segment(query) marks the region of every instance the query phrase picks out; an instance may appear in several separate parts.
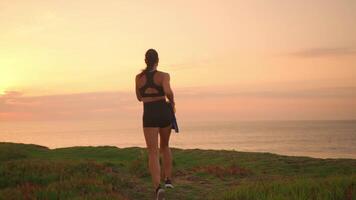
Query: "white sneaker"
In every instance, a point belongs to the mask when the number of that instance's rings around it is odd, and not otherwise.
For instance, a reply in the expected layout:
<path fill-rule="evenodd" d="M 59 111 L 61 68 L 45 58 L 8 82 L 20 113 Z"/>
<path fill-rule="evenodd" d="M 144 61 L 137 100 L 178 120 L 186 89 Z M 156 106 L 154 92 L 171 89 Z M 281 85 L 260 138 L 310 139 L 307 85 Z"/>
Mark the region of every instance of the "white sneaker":
<path fill-rule="evenodd" d="M 155 192 L 156 194 L 156 200 L 165 200 L 165 190 L 159 185 L 156 190 Z"/>
<path fill-rule="evenodd" d="M 174 188 L 173 184 L 172 184 L 171 180 L 167 179 L 165 181 L 165 188 Z"/>

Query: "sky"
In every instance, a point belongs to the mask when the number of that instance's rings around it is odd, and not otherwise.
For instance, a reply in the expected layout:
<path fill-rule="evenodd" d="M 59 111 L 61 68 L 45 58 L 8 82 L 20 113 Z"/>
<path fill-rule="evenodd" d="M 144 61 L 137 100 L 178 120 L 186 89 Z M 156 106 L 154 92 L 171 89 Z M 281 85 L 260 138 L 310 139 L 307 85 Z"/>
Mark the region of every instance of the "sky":
<path fill-rule="evenodd" d="M 0 0 L 0 121 L 100 118 L 136 119 L 141 117 L 142 106 L 136 99 L 134 91 L 134 76 L 145 67 L 144 54 L 147 49 L 154 48 L 158 51 L 160 59 L 158 69 L 170 73 L 172 87 L 176 95 L 177 115 L 184 120 L 310 120 L 356 119 L 356 17 L 356 2 L 352 0 L 268 0 L 258 0 L 244 1 L 240 0 L 182 1 L 135 1 L 123 0 L 79 1 Z"/>

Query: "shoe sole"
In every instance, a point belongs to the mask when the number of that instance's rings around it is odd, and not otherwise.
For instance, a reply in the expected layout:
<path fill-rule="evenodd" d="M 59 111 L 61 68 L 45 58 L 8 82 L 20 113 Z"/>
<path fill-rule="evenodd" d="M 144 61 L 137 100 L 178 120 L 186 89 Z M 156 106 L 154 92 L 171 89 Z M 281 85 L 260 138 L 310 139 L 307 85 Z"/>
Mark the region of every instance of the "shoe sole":
<path fill-rule="evenodd" d="M 174 186 L 170 184 L 166 184 L 165 187 L 168 188 L 174 188 Z"/>
<path fill-rule="evenodd" d="M 165 200 L 165 194 L 164 190 L 161 189 L 158 191 L 157 198 L 155 199 L 160 200 Z"/>

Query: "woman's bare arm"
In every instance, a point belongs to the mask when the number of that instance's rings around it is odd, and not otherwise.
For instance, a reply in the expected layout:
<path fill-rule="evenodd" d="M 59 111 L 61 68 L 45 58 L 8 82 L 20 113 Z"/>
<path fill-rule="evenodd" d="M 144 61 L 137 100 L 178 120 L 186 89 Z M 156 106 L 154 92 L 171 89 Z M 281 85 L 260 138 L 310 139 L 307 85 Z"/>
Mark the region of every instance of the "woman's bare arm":
<path fill-rule="evenodd" d="M 175 104 L 174 99 L 174 94 L 171 88 L 170 83 L 170 76 L 167 72 L 165 75 L 164 73 L 163 81 L 162 86 L 163 84 L 163 89 L 169 101 L 173 106 L 174 108 Z"/>
<path fill-rule="evenodd" d="M 136 96 L 138 101 L 142 101 L 142 98 L 139 91 L 138 82 L 139 76 L 137 75 L 135 80 L 135 84 Z"/>

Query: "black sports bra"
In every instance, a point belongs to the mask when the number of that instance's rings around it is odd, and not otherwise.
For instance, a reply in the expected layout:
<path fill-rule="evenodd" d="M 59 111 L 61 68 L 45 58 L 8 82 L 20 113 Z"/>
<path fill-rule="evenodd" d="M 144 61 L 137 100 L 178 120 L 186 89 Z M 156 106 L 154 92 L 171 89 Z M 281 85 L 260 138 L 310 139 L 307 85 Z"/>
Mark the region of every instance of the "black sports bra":
<path fill-rule="evenodd" d="M 154 79 L 153 78 L 156 71 L 157 73 L 157 70 L 152 71 L 146 72 L 145 73 L 146 77 L 146 81 L 145 85 L 140 88 L 139 89 L 139 90 L 141 97 L 154 97 L 165 96 L 165 94 L 162 86 L 160 86 L 154 83 Z M 157 93 L 145 93 L 145 90 L 148 88 L 153 88 L 157 90 Z"/>

